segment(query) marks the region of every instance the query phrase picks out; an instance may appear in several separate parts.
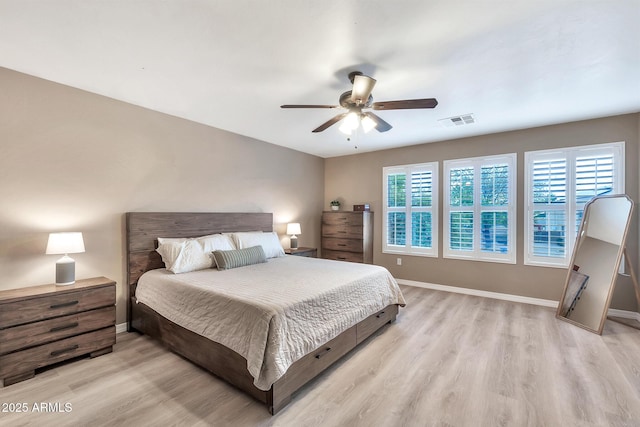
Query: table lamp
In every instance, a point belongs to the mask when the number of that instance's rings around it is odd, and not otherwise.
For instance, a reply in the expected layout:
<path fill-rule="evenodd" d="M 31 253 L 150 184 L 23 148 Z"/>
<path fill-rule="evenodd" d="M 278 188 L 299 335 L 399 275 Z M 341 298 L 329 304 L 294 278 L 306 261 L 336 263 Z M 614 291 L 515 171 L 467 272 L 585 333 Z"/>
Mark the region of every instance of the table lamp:
<path fill-rule="evenodd" d="M 298 240 L 296 235 L 301 233 L 301 228 L 299 223 L 288 223 L 287 226 L 286 234 L 287 234 L 291 235 L 290 240 L 290 248 L 293 249 L 297 249 L 298 247 Z"/>
<path fill-rule="evenodd" d="M 62 232 L 60 233 L 50 233 L 46 250 L 46 254 L 65 254 L 56 263 L 56 285 L 70 285 L 75 283 L 75 260 L 68 256 L 69 253 L 80 253 L 85 252 L 85 249 L 82 234 L 81 232 Z"/>

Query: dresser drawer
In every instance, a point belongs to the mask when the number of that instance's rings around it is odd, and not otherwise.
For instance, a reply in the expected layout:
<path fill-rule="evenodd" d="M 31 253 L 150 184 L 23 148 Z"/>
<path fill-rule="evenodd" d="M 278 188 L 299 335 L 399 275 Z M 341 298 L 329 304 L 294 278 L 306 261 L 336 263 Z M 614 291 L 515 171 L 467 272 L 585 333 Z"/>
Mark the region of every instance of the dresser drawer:
<path fill-rule="evenodd" d="M 362 239 L 362 226 L 356 226 L 341 224 L 339 225 L 324 225 L 322 228 L 322 237 L 346 238 L 357 239 Z"/>
<path fill-rule="evenodd" d="M 325 259 L 360 263 L 364 262 L 363 253 L 350 252 L 336 251 L 326 249 L 322 251 L 322 257 Z"/>
<path fill-rule="evenodd" d="M 340 212 L 334 213 L 329 212 L 325 212 L 322 216 L 322 221 L 323 225 L 348 225 L 358 227 L 361 231 L 363 224 L 363 213 Z"/>
<path fill-rule="evenodd" d="M 363 252 L 363 241 L 359 239 L 328 238 L 324 237 L 322 239 L 322 245 L 323 249 L 327 249 L 331 250 L 351 252 Z"/>
<path fill-rule="evenodd" d="M 96 308 L 109 306 L 115 304 L 115 285 L 97 288 L 83 289 L 76 291 L 25 299 L 2 304 L 0 307 L 0 329 L 8 327 L 84 311 Z"/>
<path fill-rule="evenodd" d="M 4 354 L 38 345 L 110 326 L 115 325 L 116 315 L 115 306 L 111 306 L 85 312 L 69 315 L 4 329 L 0 329 L 0 354 Z"/>
<path fill-rule="evenodd" d="M 358 344 L 363 341 L 376 331 L 383 325 L 395 319 L 398 312 L 398 305 L 391 305 L 370 316 L 356 325 L 357 329 L 357 342 Z"/>
<path fill-rule="evenodd" d="M 97 331 L 79 335 L 58 341 L 5 355 L 0 357 L 0 378 L 12 377 L 45 366 L 78 356 L 113 346 L 115 343 L 115 326 L 111 326 Z"/>

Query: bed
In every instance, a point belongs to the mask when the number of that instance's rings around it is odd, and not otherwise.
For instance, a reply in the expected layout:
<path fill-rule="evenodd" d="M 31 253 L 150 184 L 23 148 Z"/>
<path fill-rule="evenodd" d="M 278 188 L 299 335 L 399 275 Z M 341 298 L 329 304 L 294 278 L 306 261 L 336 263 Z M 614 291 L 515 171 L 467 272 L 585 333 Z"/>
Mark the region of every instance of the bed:
<path fill-rule="evenodd" d="M 127 266 L 129 290 L 129 330 L 144 333 L 160 341 L 163 345 L 228 382 L 264 403 L 271 414 L 275 414 L 290 402 L 293 393 L 383 326 L 394 321 L 404 300 L 398 288 L 399 296 L 378 295 L 382 277 L 378 267 L 291 256 L 270 259 L 267 263 L 238 268 L 233 271 L 218 272 L 214 269 L 177 274 L 167 272 L 159 254 L 155 251 L 158 237 L 192 237 L 221 233 L 257 231 L 272 232 L 273 216 L 269 213 L 135 213 L 126 213 Z M 264 333 L 258 328 L 243 331 L 233 329 L 219 337 L 215 331 L 226 331 L 224 324 L 235 325 L 234 312 L 254 313 L 252 324 L 267 324 L 268 330 Z M 206 315 L 209 302 L 204 302 L 202 288 L 211 286 L 211 280 L 219 280 L 213 288 L 227 300 L 213 309 L 209 325 L 195 322 Z M 306 321 L 324 317 L 329 320 L 307 326 L 296 325 L 294 317 L 287 317 L 286 311 L 306 312 Z M 254 286 L 254 277 L 269 279 L 277 292 L 264 292 L 245 286 Z M 377 296 L 365 307 L 358 307 L 349 298 L 361 299 L 366 293 Z M 295 293 L 294 302 L 283 303 L 276 294 Z M 327 331 L 322 334 L 300 337 L 307 330 L 320 330 L 325 323 Z M 168 295 L 177 288 L 175 299 L 164 303 L 157 295 Z M 318 293 L 323 303 L 308 303 L 309 293 Z M 310 284 L 302 286 L 302 270 L 312 279 Z M 256 299 L 244 309 L 234 305 L 246 303 L 241 298 Z M 323 282 L 319 278 L 322 268 L 332 276 Z M 279 282 L 278 271 L 287 272 L 288 280 Z M 332 283 L 343 277 L 350 277 L 343 286 Z M 229 305 L 232 309 L 226 314 L 218 308 Z M 335 312 L 339 321 L 333 321 L 328 312 Z M 312 312 L 323 305 L 327 312 Z M 278 329 L 283 324 L 294 334 Z M 196 293 L 189 300 L 189 287 Z M 334 305 L 343 307 L 334 310 Z"/>

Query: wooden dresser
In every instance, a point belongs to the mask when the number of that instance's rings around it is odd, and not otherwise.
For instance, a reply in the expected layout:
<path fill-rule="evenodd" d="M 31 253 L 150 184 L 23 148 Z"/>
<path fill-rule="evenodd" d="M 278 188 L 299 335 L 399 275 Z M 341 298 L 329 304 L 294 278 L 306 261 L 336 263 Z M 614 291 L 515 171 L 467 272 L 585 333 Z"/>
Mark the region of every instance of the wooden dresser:
<path fill-rule="evenodd" d="M 5 386 L 34 377 L 36 369 L 81 355 L 89 354 L 93 357 L 111 352 L 115 341 L 115 305 L 116 297 L 115 282 L 105 277 L 98 277 L 89 279 L 79 280 L 74 284 L 65 286 L 47 285 L 0 291 L 0 376 Z"/>
<path fill-rule="evenodd" d="M 322 257 L 326 259 L 339 260 L 372 264 L 373 262 L 373 212 L 367 211 L 363 212 L 349 211 L 325 211 L 322 215 Z"/>

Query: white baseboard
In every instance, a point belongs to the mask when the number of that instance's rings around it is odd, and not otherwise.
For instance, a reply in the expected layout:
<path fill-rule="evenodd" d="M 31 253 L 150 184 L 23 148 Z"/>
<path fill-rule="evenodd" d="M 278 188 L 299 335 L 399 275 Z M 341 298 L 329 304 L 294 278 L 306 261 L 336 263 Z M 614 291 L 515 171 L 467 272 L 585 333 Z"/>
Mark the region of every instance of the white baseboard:
<path fill-rule="evenodd" d="M 399 284 L 448 292 L 464 294 L 515 302 L 555 308 L 558 306 L 558 301 L 528 297 L 516 295 L 501 293 L 465 288 L 443 285 L 429 283 L 403 279 L 396 279 Z M 634 319 L 640 322 L 640 313 L 631 311 L 615 309 L 608 309 L 608 315 L 628 319 Z"/>
<path fill-rule="evenodd" d="M 610 316 L 628 319 L 634 319 L 640 322 L 640 313 L 625 310 L 613 309 L 610 308 L 608 311 L 608 315 Z"/>
<path fill-rule="evenodd" d="M 477 296 L 496 299 L 529 304 L 548 307 L 557 308 L 558 304 L 558 301 L 527 297 L 509 294 L 486 291 L 473 289 L 428 283 L 402 279 L 396 279 L 399 284 L 436 290 Z"/>
<path fill-rule="evenodd" d="M 116 334 L 122 333 L 123 332 L 127 332 L 127 323 L 125 322 L 126 323 L 117 324 L 116 327 Z"/>

